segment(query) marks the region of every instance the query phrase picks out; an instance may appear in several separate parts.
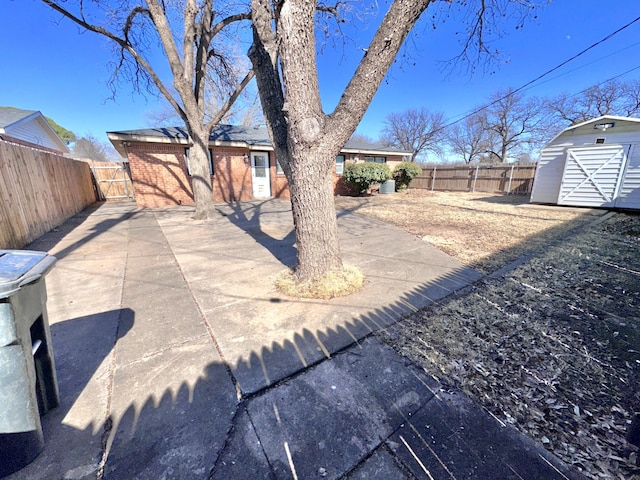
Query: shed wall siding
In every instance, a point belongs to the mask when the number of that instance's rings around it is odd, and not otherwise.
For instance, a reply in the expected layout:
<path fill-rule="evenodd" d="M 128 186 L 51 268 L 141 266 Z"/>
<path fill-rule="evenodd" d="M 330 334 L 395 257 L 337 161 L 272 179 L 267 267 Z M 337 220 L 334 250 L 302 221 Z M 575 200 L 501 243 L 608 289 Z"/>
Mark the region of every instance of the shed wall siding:
<path fill-rule="evenodd" d="M 615 207 L 622 208 L 627 208 L 640 209 L 640 144 L 635 144 L 631 146 L 627 162 L 627 166 L 617 202 Z"/>
<path fill-rule="evenodd" d="M 564 144 L 549 146 L 542 150 L 536 171 L 531 197 L 531 202 L 540 203 L 557 203 L 563 173 L 566 154 L 566 147 L 571 145 L 565 142 Z"/>

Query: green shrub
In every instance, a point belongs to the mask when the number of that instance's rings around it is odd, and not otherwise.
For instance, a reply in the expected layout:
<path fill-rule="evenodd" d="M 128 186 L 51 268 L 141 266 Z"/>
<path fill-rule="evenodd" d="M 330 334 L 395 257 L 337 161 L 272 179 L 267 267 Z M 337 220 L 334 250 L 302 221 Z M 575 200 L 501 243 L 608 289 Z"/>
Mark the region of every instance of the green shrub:
<path fill-rule="evenodd" d="M 396 191 L 404 190 L 407 189 L 412 179 L 422 173 L 422 168 L 415 163 L 411 162 L 402 162 L 396 166 L 393 172 L 393 178 L 396 183 Z"/>
<path fill-rule="evenodd" d="M 346 165 L 344 171 L 343 178 L 346 183 L 360 193 L 366 192 L 372 185 L 384 182 L 392 178 L 390 169 L 386 164 L 369 162 L 354 163 Z"/>

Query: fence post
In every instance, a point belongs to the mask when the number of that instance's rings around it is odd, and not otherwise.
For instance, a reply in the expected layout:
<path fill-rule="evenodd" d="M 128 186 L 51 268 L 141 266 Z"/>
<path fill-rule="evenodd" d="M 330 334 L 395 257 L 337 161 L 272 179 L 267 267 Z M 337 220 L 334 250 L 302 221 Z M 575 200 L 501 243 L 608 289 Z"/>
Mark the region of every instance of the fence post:
<path fill-rule="evenodd" d="M 506 193 L 509 194 L 511 193 L 512 178 L 513 178 L 514 165 L 511 166 L 510 174 L 507 191 Z"/>
<path fill-rule="evenodd" d="M 475 192 L 475 190 L 477 178 L 478 173 L 479 165 L 476 165 L 475 171 L 474 174 L 474 178 L 472 188 L 472 192 Z"/>
<path fill-rule="evenodd" d="M 96 190 L 97 191 L 98 201 L 104 201 L 105 197 L 100 186 L 100 185 L 95 167 L 92 165 L 90 165 L 90 169 L 93 179 Z"/>
<path fill-rule="evenodd" d="M 128 201 L 130 199 L 128 190 L 127 179 L 124 162 L 121 162 L 120 165 L 121 165 L 123 181 L 124 183 L 125 194 Z"/>
<path fill-rule="evenodd" d="M 434 166 L 432 177 L 431 187 L 431 191 L 434 191 L 434 188 L 436 176 L 436 171 L 437 167 Z"/>

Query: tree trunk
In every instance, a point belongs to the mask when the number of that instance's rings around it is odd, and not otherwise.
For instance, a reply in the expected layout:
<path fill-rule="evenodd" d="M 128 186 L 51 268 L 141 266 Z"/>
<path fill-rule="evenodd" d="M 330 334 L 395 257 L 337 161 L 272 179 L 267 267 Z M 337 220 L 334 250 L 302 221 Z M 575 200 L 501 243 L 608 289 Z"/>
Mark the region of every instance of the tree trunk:
<path fill-rule="evenodd" d="M 262 105 L 276 154 L 289 183 L 298 251 L 298 263 L 294 274 L 299 282 L 313 281 L 342 266 L 339 246 L 332 177 L 335 158 L 358 125 L 407 34 L 430 0 L 406 0 L 394 1 L 333 113 L 328 116 L 323 112 L 317 75 L 314 20 L 317 2 L 306 0 L 288 0 L 274 9 L 271 0 L 251 0 L 254 41 L 249 53 L 256 77 Z"/>
<path fill-rule="evenodd" d="M 204 129 L 195 129 L 191 128 L 189 132 L 191 145 L 189 151 L 189 165 L 191 173 L 192 187 L 196 211 L 193 219 L 206 219 L 215 216 L 215 207 L 213 196 L 210 166 L 208 154 L 209 144 L 209 133 Z"/>
<path fill-rule="evenodd" d="M 316 280 L 330 271 L 342 268 L 342 264 L 338 239 L 338 233 L 333 188 L 333 166 L 335 157 L 330 157 L 331 153 L 316 151 L 302 154 L 298 153 L 291 160 L 292 167 L 289 177 L 289 184 L 296 238 L 298 262 L 295 272 L 297 279 L 301 281 Z"/>

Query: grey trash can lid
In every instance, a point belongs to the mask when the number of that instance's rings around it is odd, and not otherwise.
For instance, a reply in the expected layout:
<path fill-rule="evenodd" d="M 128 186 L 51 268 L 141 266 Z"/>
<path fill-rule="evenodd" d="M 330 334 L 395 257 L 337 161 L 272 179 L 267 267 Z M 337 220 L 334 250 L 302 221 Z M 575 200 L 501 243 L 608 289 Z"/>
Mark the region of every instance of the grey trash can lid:
<path fill-rule="evenodd" d="M 0 298 L 4 298 L 16 292 L 22 287 L 38 280 L 49 271 L 57 259 L 45 252 L 22 250 L 0 250 Z"/>

